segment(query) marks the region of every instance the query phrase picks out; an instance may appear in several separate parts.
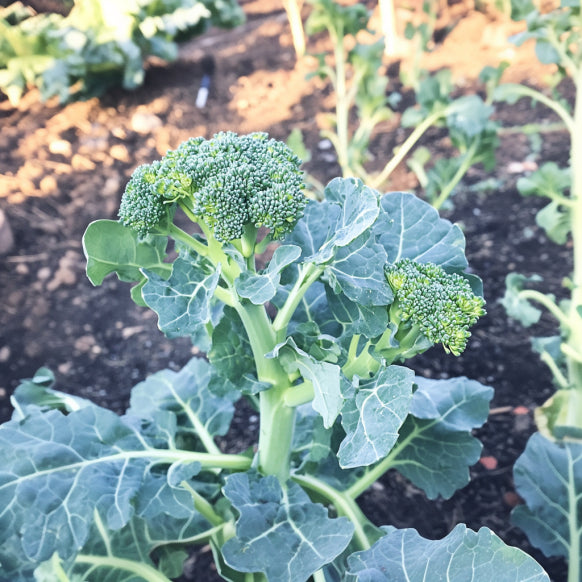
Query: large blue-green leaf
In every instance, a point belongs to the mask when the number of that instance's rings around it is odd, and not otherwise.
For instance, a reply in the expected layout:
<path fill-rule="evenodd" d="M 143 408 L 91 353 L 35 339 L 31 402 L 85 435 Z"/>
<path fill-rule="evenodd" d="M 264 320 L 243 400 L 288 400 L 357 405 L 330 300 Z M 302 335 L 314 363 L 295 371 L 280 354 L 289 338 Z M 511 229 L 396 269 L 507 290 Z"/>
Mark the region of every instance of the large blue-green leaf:
<path fill-rule="evenodd" d="M 361 382 L 353 398 L 346 401 L 342 410 L 342 423 L 346 436 L 339 448 L 338 455 L 342 468 L 350 468 L 369 465 L 385 457 L 393 447 L 398 438 L 398 432 L 409 412 L 414 380 L 413 370 L 400 366 L 383 367 L 372 379 Z"/>
<path fill-rule="evenodd" d="M 261 305 L 272 299 L 277 292 L 281 276 L 281 271 L 297 260 L 301 254 L 301 248 L 295 245 L 283 245 L 276 249 L 268 266 L 264 273 L 260 274 L 256 274 L 249 271 L 243 271 L 235 284 L 237 292 L 240 296 L 248 299 L 253 303 L 257 305 Z"/>
<path fill-rule="evenodd" d="M 338 249 L 333 261 L 326 268 L 324 272 L 329 284 L 336 294 L 342 292 L 352 301 L 362 306 L 374 306 L 389 305 L 393 300 L 393 293 L 387 282 L 384 270 L 387 258 L 384 249 L 365 233 L 359 237 L 347 246 Z"/>
<path fill-rule="evenodd" d="M 261 477 L 255 472 L 233 474 L 227 478 L 224 493 L 240 514 L 236 527 L 236 536 L 225 543 L 222 550 L 225 561 L 231 567 L 242 572 L 263 572 L 270 582 L 304 582 L 314 573 L 341 553 L 350 541 L 353 533 L 353 526 L 347 518 L 329 519 L 327 510 L 322 505 L 313 503 L 299 485 L 289 481 L 283 489 L 276 476 Z"/>
<path fill-rule="evenodd" d="M 391 527 L 381 528 L 387 533 L 368 550 L 356 553 L 348 557 L 349 568 L 345 582 L 490 582 L 494 580 L 500 582 L 550 582 L 549 578 L 540 565 L 522 550 L 508 546 L 488 528 L 482 528 L 477 532 L 467 529 L 465 525 L 459 524 L 442 540 L 429 540 L 421 537 L 416 530 L 410 529 L 398 530 Z"/>
<path fill-rule="evenodd" d="M 414 394 L 410 408 L 411 413 L 401 429 L 399 439 L 394 450 L 396 458 L 391 466 L 396 468 L 416 485 L 424 490 L 430 500 L 440 496 L 450 498 L 456 490 L 466 485 L 469 481 L 468 467 L 478 461 L 481 450 L 481 443 L 471 435 L 471 431 L 484 423 L 488 415 L 490 401 L 493 395 L 493 389 L 463 377 L 444 380 L 429 380 L 416 377 L 418 388 Z"/>
<path fill-rule="evenodd" d="M 216 390 L 211 391 L 210 386 L 215 374 L 211 365 L 202 358 L 193 358 L 178 373 L 168 369 L 155 373 L 134 387 L 132 391 L 128 414 L 144 419 L 155 419 L 159 411 L 168 411 L 176 416 L 177 432 L 196 434 L 202 438 L 226 434 L 234 413 L 234 402 L 239 395 L 234 391 L 218 394 Z"/>
<path fill-rule="evenodd" d="M 171 277 L 166 280 L 153 272 L 145 271 L 147 281 L 143 287 L 142 292 L 143 298 L 147 305 L 157 313 L 159 320 L 158 325 L 161 331 L 169 338 L 191 336 L 197 333 L 199 327 L 211 321 L 212 314 L 211 301 L 219 279 L 219 270 L 207 270 L 199 261 L 191 260 L 186 254 L 174 261 Z"/>
<path fill-rule="evenodd" d="M 140 293 L 142 287 L 145 282 L 145 278 L 140 269 L 146 269 L 162 277 L 167 277 L 171 270 L 171 265 L 163 262 L 166 255 L 167 238 L 159 236 L 140 238 L 135 232 L 118 222 L 110 220 L 98 220 L 91 223 L 87 228 L 83 238 L 83 247 L 87 262 L 86 272 L 89 279 L 94 285 L 100 285 L 106 276 L 115 272 L 121 281 L 139 283 L 132 289 L 132 297 L 139 305 L 145 305 Z"/>
<path fill-rule="evenodd" d="M 514 478 L 517 491 L 525 501 L 525 505 L 518 506 L 512 513 L 512 521 L 524 530 L 533 545 L 539 548 L 548 556 L 565 556 L 571 562 L 577 560 L 576 564 L 571 563 L 569 568 L 576 568 L 578 572 L 582 572 L 582 485 L 582 443 L 578 441 L 553 442 L 549 440 L 539 433 L 535 433 L 528 441 L 525 451 L 518 459 L 514 467 Z"/>
<path fill-rule="evenodd" d="M 135 513 L 133 502 L 143 485 L 151 477 L 150 469 L 159 464 L 169 465 L 174 462 L 195 462 L 195 454 L 168 448 L 164 450 L 154 448 L 143 434 L 111 412 L 91 405 L 66 416 L 57 411 L 31 414 L 22 422 L 10 421 L 0 427 L 0 546 L 11 534 L 20 536 L 20 552 L 27 558 L 40 562 L 48 559 L 56 551 L 64 558 L 70 557 L 86 543 L 95 509 L 101 514 L 107 527 L 111 529 L 121 529 Z"/>
<path fill-rule="evenodd" d="M 299 348 L 297 346 L 292 338 L 288 338 L 284 343 L 278 345 L 267 357 L 277 357 L 288 372 L 299 371 L 305 381 L 310 381 L 313 387 L 314 395 L 312 403 L 313 408 L 321 415 L 326 428 L 332 426 L 343 405 L 343 397 L 341 389 L 342 378 L 340 366 L 329 362 L 319 361 Z"/>
<path fill-rule="evenodd" d="M 463 269 L 468 265 L 464 254 L 465 246 L 464 236 L 460 228 L 449 221 L 441 218 L 436 210 L 426 202 L 409 193 L 396 192 L 383 195 L 380 203 L 381 212 L 373 229 L 378 241 L 386 250 L 388 260 L 391 264 L 406 257 L 421 263 L 431 263 L 453 269 Z"/>

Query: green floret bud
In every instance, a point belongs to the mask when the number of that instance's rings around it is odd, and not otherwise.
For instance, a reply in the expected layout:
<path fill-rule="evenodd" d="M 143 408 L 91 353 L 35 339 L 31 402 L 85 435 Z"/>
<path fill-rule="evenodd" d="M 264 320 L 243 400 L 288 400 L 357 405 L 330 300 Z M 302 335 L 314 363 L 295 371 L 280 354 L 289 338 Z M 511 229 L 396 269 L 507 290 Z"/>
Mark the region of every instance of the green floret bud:
<path fill-rule="evenodd" d="M 386 277 L 395 295 L 395 300 L 390 310 L 391 318 L 397 320 L 398 326 L 416 327 L 432 344 L 441 343 L 446 351 L 458 355 L 464 351 L 470 334 L 469 328 L 485 313 L 483 298 L 474 294 L 467 279 L 457 273 L 448 273 L 442 268 L 431 263 L 421 264 L 406 258 L 386 268 Z"/>
<path fill-rule="evenodd" d="M 161 164 L 158 160 L 150 164 L 145 164 L 138 167 L 133 173 L 127 185 L 120 204 L 119 215 L 121 222 L 142 236 L 155 231 L 159 228 L 165 230 L 168 221 L 173 218 L 174 206 L 158 192 L 157 184 L 159 169 Z"/>

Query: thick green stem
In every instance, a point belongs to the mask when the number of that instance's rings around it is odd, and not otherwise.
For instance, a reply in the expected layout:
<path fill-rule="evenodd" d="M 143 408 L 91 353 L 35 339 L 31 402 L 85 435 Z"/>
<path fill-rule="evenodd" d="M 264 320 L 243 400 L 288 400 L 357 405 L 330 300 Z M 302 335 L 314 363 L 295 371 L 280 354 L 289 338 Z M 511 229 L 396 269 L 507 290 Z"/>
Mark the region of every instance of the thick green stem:
<path fill-rule="evenodd" d="M 289 477 L 290 454 L 296 410 L 285 405 L 284 392 L 289 386 L 290 382 L 287 374 L 276 358 L 266 358 L 265 355 L 273 350 L 276 344 L 277 338 L 264 307 L 245 302 L 237 304 L 236 308 L 249 337 L 259 380 L 272 384 L 271 388 L 260 393 L 259 469 L 264 473 L 276 475 L 283 484 Z"/>
<path fill-rule="evenodd" d="M 199 241 L 175 225 L 173 223 L 170 227 L 168 234 L 174 239 L 179 241 L 185 244 L 191 248 L 197 253 L 202 256 L 206 256 L 208 253 L 208 247 L 200 241 Z"/>
<path fill-rule="evenodd" d="M 568 566 L 568 582 L 580 582 L 580 558 L 581 544 L 579 526 L 579 517 L 577 493 L 577 479 L 574 473 L 574 459 L 570 458 L 568 464 L 568 481 L 570 485 L 568 488 L 568 519 L 569 533 Z M 566 448 L 567 453 L 570 457 L 571 451 Z"/>

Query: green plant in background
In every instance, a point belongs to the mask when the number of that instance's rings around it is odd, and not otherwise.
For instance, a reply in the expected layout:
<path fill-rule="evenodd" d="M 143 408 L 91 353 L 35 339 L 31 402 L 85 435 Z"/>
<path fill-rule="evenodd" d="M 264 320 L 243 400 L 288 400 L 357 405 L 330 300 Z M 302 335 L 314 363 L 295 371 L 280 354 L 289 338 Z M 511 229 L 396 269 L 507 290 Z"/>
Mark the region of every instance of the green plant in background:
<path fill-rule="evenodd" d="M 524 96 L 549 107 L 562 121 L 570 137 L 570 155 L 569 166 L 560 167 L 552 162 L 545 163 L 536 172 L 518 181 L 518 188 L 523 196 L 535 195 L 547 197 L 550 203 L 537 214 L 537 221 L 553 242 L 572 246 L 573 270 L 571 276 L 563 281 L 568 298 L 561 301 L 532 287 L 541 277 L 528 278 L 512 272 L 507 278 L 507 289 L 503 302 L 509 314 L 526 326 L 537 323 L 544 308 L 559 324 L 559 335 L 533 339 L 533 346 L 552 373 L 557 391 L 548 401 L 536 410 L 536 421 L 539 432 L 533 435 L 515 467 L 515 485 L 527 504 L 516 508 L 513 514 L 514 521 L 525 530 L 532 543 L 549 556 L 556 555 L 565 556 L 569 564 L 568 582 L 578 582 L 582 575 L 582 514 L 580 508 L 582 493 L 582 35 L 582 18 L 579 1 L 562 1 L 561 6 L 545 14 L 539 13 L 530 1 L 513 1 L 513 17 L 527 21 L 527 30 L 515 39 L 518 44 L 530 39 L 535 40 L 537 55 L 541 62 L 557 64 L 560 76 L 571 78 L 577 93 L 573 110 L 564 100 L 550 97 L 535 89 L 515 84 L 500 85 L 496 92 L 497 99 L 513 102 Z"/>
<path fill-rule="evenodd" d="M 455 355 L 464 349 L 471 326 L 484 311 L 479 279 L 466 273 L 463 232 L 414 195 L 397 192 L 383 196 L 352 177 L 330 181 L 323 203 L 303 198 L 300 160 L 283 144 L 260 134 L 221 133 L 208 140 L 192 138 L 160 160 L 136 169 L 121 200 L 120 221 L 100 220 L 89 225 L 84 237 L 88 277 L 97 285 L 110 273 L 134 284 L 132 298 L 157 312 L 159 328 L 169 337 L 187 336 L 209 356 L 192 359 L 182 370 L 158 372 L 133 388 L 129 408 L 123 416 L 53 389 L 54 376 L 45 368 L 16 388 L 13 419 L 0 427 L 0 574 L 9 580 L 140 580 L 162 582 L 180 576 L 191 545 L 210 543 L 221 578 L 234 582 L 421 581 L 430 576 L 460 582 L 481 581 L 550 580 L 537 563 L 521 551 L 507 546 L 486 527 L 475 533 L 460 524 L 441 541 L 423 540 L 414 529 L 376 528 L 363 514 L 355 500 L 389 469 L 397 469 L 431 498 L 448 497 L 469 481 L 468 467 L 480 458 L 481 444 L 470 432 L 486 420 L 493 389 L 466 378 L 430 380 L 416 376 L 404 361 L 438 343 Z M 256 449 L 225 454 L 215 439 L 227 434 L 236 402 L 245 398 L 261 417 Z"/>
<path fill-rule="evenodd" d="M 367 29 L 368 17 L 366 7 L 360 4 L 344 6 L 330 0 L 314 0 L 313 9 L 306 23 L 306 29 L 309 34 L 324 32 L 329 34 L 333 49 L 332 65 L 328 61 L 328 55 L 320 54 L 317 75 L 330 80 L 336 100 L 335 114 L 330 117 L 331 129 L 322 131 L 321 135 L 329 139 L 335 148 L 342 174 L 359 178 L 374 188 L 379 188 L 389 181 L 391 174 L 413 149 L 429 128 L 442 126 L 446 127 L 458 155 L 436 161 L 427 172 L 424 167 L 427 159 L 422 160 L 423 152 L 417 155 L 412 164 L 431 203 L 438 209 L 449 199 L 455 188 L 472 165 L 482 163 L 489 169 L 495 166 L 494 150 L 497 144 L 496 125 L 490 118 L 493 112 L 492 104 L 475 95 L 454 99 L 451 95 L 453 88 L 450 73 L 446 70 L 420 80 L 416 94 L 417 104 L 404 112 L 401 123 L 403 127 L 415 128 L 378 173 L 369 172 L 365 167 L 372 157 L 369 151 L 370 141 L 379 124 L 391 118 L 393 114 L 390 104 L 395 105 L 401 97 L 396 94 L 386 95 L 389 78 L 382 73 L 383 39 L 369 45 L 354 41 L 353 49 L 347 49 L 347 39 Z M 357 121 L 354 130 L 349 131 L 354 117 Z"/>
<path fill-rule="evenodd" d="M 38 87 L 43 99 L 58 95 L 60 102 L 100 95 L 113 85 L 131 89 L 141 85 L 144 79 L 144 62 L 149 55 L 173 61 L 177 56 L 177 41 L 199 34 L 210 25 L 231 27 L 242 23 L 243 13 L 235 0 L 148 0 L 137 2 L 130 0 L 84 0 L 76 2 L 67 17 L 56 14 L 38 14 L 18 2 L 0 10 L 0 90 L 5 93 L 13 104 L 17 104 L 25 90 L 33 86 Z"/>

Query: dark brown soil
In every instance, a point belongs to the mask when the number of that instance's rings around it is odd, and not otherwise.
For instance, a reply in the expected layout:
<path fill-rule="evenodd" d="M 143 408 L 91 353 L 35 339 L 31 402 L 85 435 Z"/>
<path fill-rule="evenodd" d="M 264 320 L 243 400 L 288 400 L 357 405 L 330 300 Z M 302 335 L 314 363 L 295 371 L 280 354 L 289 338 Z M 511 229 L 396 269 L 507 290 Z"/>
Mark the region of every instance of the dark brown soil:
<path fill-rule="evenodd" d="M 183 47 L 180 59 L 174 64 L 150 63 L 146 84 L 136 92 L 115 91 L 102 98 L 63 107 L 52 101 L 42 104 L 34 90 L 15 108 L 0 100 L 0 208 L 7 214 L 16 243 L 0 261 L 0 420 L 10 415 L 9 395 L 21 378 L 30 377 L 40 365 L 54 369 L 60 389 L 91 398 L 119 412 L 126 406 L 130 388 L 147 375 L 164 367 L 180 368 L 194 353 L 188 340 L 167 341 L 157 329 L 153 314 L 132 304 L 127 287 L 112 277 L 96 289 L 85 278 L 81 237 L 88 223 L 97 218 L 114 218 L 126 180 L 136 165 L 154 160 L 192 135 L 210 136 L 218 131 L 265 131 L 284 141 L 294 127 L 300 128 L 314 157 L 306 169 L 324 182 L 337 175 L 338 167 L 327 151 L 318 148 L 322 114 L 334 105 L 328 85 L 319 80 L 305 78 L 314 63 L 295 59 L 285 14 L 277 0 L 250 0 L 243 3 L 249 21 L 235 31 L 212 31 Z M 485 461 L 472 468 L 472 483 L 449 500 L 434 503 L 396 474 L 389 474 L 361 499 L 364 510 L 376 523 L 417 528 L 426 538 L 442 537 L 460 521 L 475 529 L 487 525 L 506 541 L 536 556 L 555 582 L 566 580 L 564 561 L 544 558 L 509 521 L 509 513 L 517 502 L 510 471 L 534 428 L 531 411 L 553 392 L 549 374 L 530 349 L 529 333 L 507 318 L 499 303 L 507 273 L 542 274 L 544 288 L 560 296 L 562 279 L 570 270 L 570 250 L 549 242 L 533 220 L 544 201 L 520 198 L 514 186 L 527 161 L 553 160 L 566 165 L 569 150 L 565 132 L 544 134 L 540 151 L 533 154 L 528 139 L 518 134 L 503 137 L 494 174 L 475 168 L 467 176 L 446 215 L 465 229 L 469 264 L 483 280 L 489 313 L 476 327 L 467 351 L 457 359 L 435 349 L 412 362 L 414 368 L 430 377 L 467 376 L 496 388 L 490 419 L 478 435 L 483 440 Z M 540 86 L 547 69 L 536 66 L 531 46 L 516 50 L 504 41 L 516 26 L 454 4 L 451 16 L 458 25 L 424 62 L 429 68 L 451 67 L 461 91 L 471 91 L 481 67 L 511 58 L 507 79 Z M 520 103 L 498 109 L 498 117 L 506 126 L 554 120 L 544 109 Z M 379 128 L 372 147 L 379 164 L 405 137 L 396 117 Z M 212 54 L 216 65 L 207 107 L 198 110 L 194 104 L 203 71 L 203 58 Z M 234 437 L 224 445 L 234 449 L 251 439 L 254 429 L 242 409 L 234 422 Z M 215 580 L 209 572 L 210 552 L 201 551 L 190 560 L 188 579 Z M 450 144 L 437 129 L 422 141 L 436 155 L 446 155 Z M 398 170 L 389 189 L 413 189 L 417 183 L 405 166 Z M 533 333 L 546 336 L 556 331 L 544 317 Z M 324 38 L 310 43 L 311 52 L 320 51 Z M 479 191 L 485 179 L 494 179 L 492 189 Z M 400 88 L 395 78 L 390 90 Z"/>

